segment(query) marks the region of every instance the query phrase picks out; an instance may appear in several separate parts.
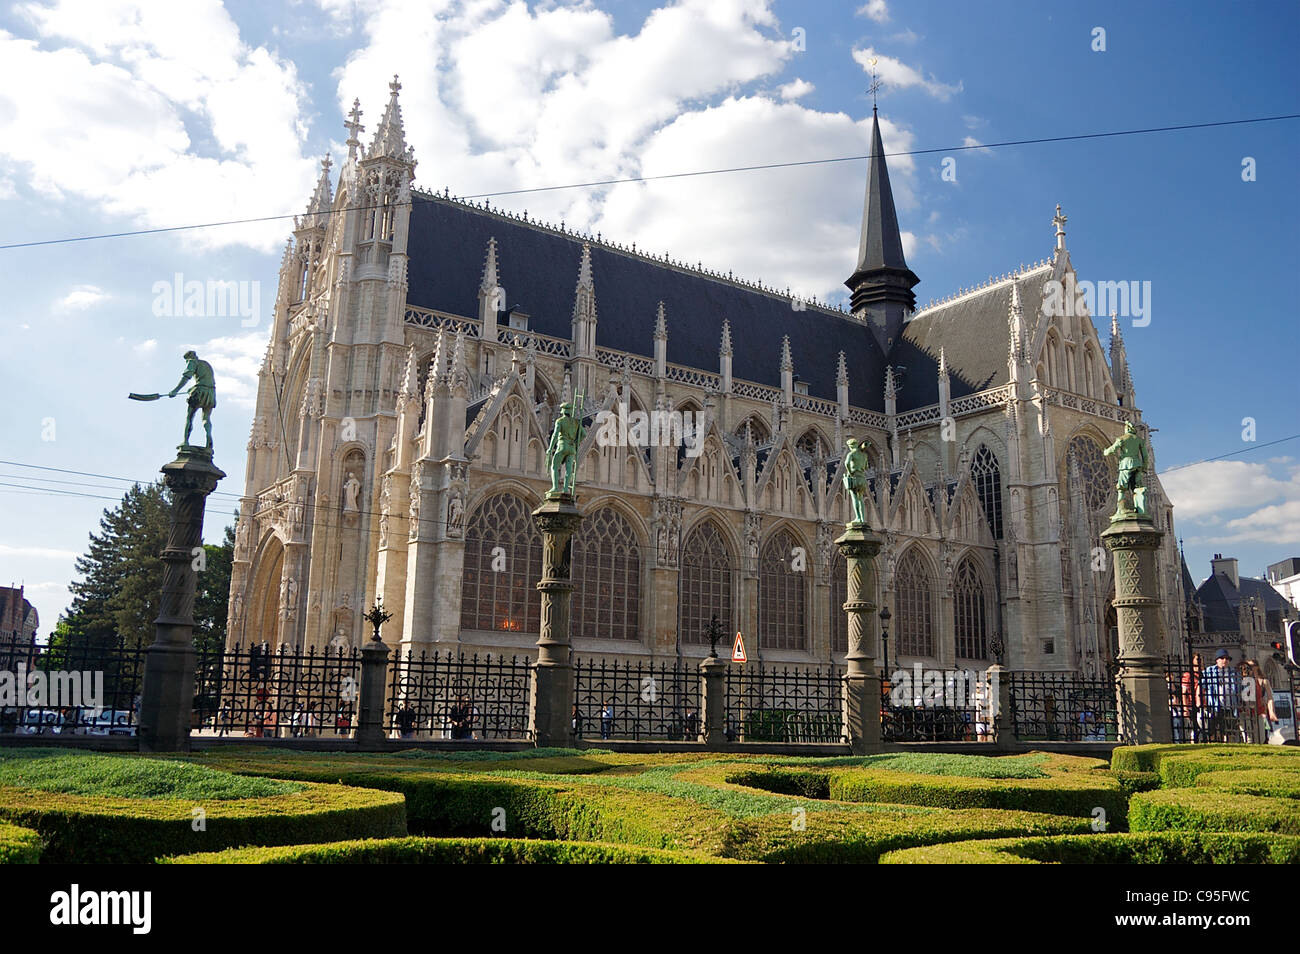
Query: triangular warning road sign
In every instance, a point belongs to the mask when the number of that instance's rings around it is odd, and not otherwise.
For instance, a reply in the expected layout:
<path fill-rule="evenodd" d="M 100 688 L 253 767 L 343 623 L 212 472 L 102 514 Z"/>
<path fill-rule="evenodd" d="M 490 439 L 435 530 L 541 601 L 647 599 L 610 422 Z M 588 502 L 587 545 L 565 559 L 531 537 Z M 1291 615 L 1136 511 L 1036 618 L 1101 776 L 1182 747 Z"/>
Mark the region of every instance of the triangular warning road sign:
<path fill-rule="evenodd" d="M 747 661 L 747 657 L 743 641 L 742 634 L 738 631 L 736 634 L 735 641 L 733 646 L 732 661 L 743 663 Z"/>

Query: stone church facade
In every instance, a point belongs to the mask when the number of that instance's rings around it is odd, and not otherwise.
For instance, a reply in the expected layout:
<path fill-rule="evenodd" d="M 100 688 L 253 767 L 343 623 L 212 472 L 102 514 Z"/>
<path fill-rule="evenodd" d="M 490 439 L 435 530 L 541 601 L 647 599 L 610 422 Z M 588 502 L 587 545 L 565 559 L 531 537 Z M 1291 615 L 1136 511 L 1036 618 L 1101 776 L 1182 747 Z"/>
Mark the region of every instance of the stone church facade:
<path fill-rule="evenodd" d="M 581 395 L 589 432 L 580 450 L 579 503 L 587 517 L 574 542 L 573 636 L 576 653 L 666 660 L 707 654 L 706 629 L 716 613 L 726 634 L 744 633 L 750 658 L 783 665 L 842 661 L 846 646 L 844 563 L 832 543 L 849 514 L 838 471 L 845 437 L 865 440 L 873 467 L 868 520 L 883 535 L 877 602 L 890 606 L 890 662 L 1100 672 L 1114 652 L 1113 579 L 1098 537 L 1114 504 L 1114 464 L 1101 453 L 1131 419 L 1146 434 L 1116 321 L 1106 356 L 1089 314 L 1044 314 L 1045 284 L 1074 277 L 1059 206 L 1052 257 L 917 310 L 899 232 L 878 125 L 874 121 L 862 231 L 849 308 L 836 308 L 589 235 L 413 187 L 416 160 L 404 137 L 396 80 L 370 147 L 362 148 L 358 108 L 349 118 L 348 158 L 335 185 L 326 159 L 314 196 L 286 248 L 250 438 L 231 589 L 229 641 L 323 647 L 359 645 L 369 634 L 362 615 L 378 596 L 393 614 L 384 639 L 405 649 L 526 654 L 539 629 L 540 538 L 528 515 L 549 486 L 544 452 L 559 404 Z M 636 446 L 599 440 L 595 414 L 623 405 L 631 412 L 681 411 L 702 424 L 694 446 Z M 1182 587 L 1169 503 L 1153 476 L 1148 499 L 1167 543 L 1159 558 L 1169 631 L 1181 631 Z"/>

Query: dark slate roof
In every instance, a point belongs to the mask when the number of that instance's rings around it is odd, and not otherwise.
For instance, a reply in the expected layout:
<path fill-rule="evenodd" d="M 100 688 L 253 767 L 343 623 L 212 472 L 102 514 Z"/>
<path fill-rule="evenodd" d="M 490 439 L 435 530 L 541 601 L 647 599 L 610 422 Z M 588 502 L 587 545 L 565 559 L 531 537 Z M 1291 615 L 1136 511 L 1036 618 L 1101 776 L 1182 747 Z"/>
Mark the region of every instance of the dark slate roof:
<path fill-rule="evenodd" d="M 844 315 L 812 305 L 796 312 L 786 298 L 593 242 L 591 252 L 598 318 L 597 345 L 646 356 L 653 355 L 653 333 L 657 302 L 664 301 L 668 328 L 667 359 L 672 363 L 716 372 L 723 317 L 731 323 L 734 377 L 774 386 L 779 385 L 781 336 L 789 334 L 795 373 L 808 384 L 811 396 L 835 400 L 837 352 L 846 352 L 852 405 L 883 411 L 884 358 L 870 328 Z M 569 340 L 582 237 L 437 196 L 414 193 L 408 247 L 409 304 L 470 317 L 478 315 L 478 294 L 489 237 L 497 238 L 499 277 L 510 304 L 530 315 L 530 330 Z"/>
<path fill-rule="evenodd" d="M 1008 383 L 1008 320 L 1013 282 L 1018 285 L 1027 328 L 1032 331 L 1042 298 L 1042 285 L 1050 275 L 1050 265 L 1021 274 L 1018 278 L 1004 280 L 918 312 L 905 324 L 902 338 L 896 343 L 889 362 L 908 368 L 897 394 L 899 409 L 927 406 L 938 402 L 937 367 L 941 344 L 949 370 L 951 394 L 953 398 Z"/>
<path fill-rule="evenodd" d="M 1242 599 L 1257 598 L 1267 614 L 1281 612 L 1287 605 L 1283 597 L 1264 580 L 1239 576 L 1239 585 L 1235 586 L 1227 575 L 1221 572 L 1214 574 L 1201 585 L 1196 594 L 1197 599 L 1204 604 L 1207 631 L 1238 631 L 1238 607 Z"/>

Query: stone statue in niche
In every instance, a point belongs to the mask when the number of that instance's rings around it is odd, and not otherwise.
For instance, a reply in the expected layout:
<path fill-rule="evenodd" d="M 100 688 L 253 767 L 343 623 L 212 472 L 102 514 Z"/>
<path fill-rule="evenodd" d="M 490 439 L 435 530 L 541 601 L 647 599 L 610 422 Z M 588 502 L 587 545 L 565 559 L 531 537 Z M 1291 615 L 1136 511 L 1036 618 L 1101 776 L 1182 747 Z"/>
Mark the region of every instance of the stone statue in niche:
<path fill-rule="evenodd" d="M 353 472 L 349 472 L 343 485 L 344 495 L 344 512 L 355 513 L 359 511 L 358 499 L 361 488 L 361 483 Z"/>

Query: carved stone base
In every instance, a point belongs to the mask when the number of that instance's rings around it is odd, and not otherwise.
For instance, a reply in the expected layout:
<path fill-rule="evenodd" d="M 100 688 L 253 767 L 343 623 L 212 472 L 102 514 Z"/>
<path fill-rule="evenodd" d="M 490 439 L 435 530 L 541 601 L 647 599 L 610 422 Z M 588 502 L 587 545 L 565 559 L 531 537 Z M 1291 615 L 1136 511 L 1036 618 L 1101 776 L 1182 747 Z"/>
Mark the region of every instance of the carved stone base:
<path fill-rule="evenodd" d="M 843 607 L 848 617 L 848 637 L 847 670 L 842 682 L 843 716 L 846 735 L 854 755 L 881 751 L 881 685 L 875 669 L 874 651 L 876 635 L 875 574 L 875 558 L 881 546 L 880 538 L 863 523 L 852 522 L 835 542 L 847 562 L 847 599 Z"/>
<path fill-rule="evenodd" d="M 1162 603 L 1160 598 L 1157 556 L 1164 534 L 1148 519 L 1115 519 L 1101 535 L 1103 543 L 1113 552 L 1116 595 L 1113 603 L 1117 612 L 1119 639 L 1119 670 L 1116 689 L 1121 739 L 1131 744 L 1172 742 L 1168 687 L 1163 667 L 1167 641 Z"/>
<path fill-rule="evenodd" d="M 571 538 L 580 526 L 583 517 L 572 494 L 554 492 L 547 494 L 542 504 L 532 512 L 533 518 L 543 538 L 543 557 L 542 578 L 536 586 L 542 595 L 540 634 L 537 642 L 538 656 L 534 669 L 530 707 L 530 720 L 535 742 L 538 746 L 571 746 L 575 742 L 572 726 L 572 705 L 575 698 L 574 675 L 570 659 L 570 616 L 573 585 L 571 581 Z"/>

